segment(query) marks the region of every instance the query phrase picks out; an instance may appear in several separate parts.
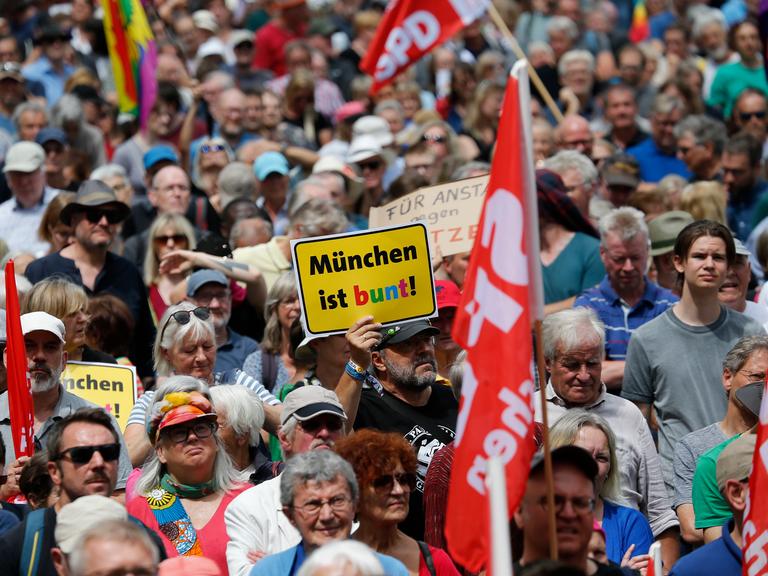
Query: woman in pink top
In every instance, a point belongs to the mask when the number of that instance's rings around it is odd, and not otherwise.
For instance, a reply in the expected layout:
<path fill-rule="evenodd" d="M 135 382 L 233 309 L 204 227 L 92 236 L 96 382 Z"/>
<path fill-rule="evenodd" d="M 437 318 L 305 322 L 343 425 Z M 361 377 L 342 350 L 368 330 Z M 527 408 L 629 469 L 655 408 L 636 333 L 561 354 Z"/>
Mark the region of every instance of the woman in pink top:
<path fill-rule="evenodd" d="M 215 561 L 223 573 L 227 573 L 226 555 L 227 535 L 224 522 L 224 512 L 230 501 L 248 486 L 235 483 L 234 469 L 218 434 L 217 418 L 209 397 L 207 387 L 197 379 L 187 376 L 174 376 L 165 381 L 157 390 L 147 417 L 147 432 L 154 450 L 144 467 L 136 486 L 138 496 L 127 504 L 127 510 L 162 537 L 168 557 L 183 556 L 206 556 Z"/>

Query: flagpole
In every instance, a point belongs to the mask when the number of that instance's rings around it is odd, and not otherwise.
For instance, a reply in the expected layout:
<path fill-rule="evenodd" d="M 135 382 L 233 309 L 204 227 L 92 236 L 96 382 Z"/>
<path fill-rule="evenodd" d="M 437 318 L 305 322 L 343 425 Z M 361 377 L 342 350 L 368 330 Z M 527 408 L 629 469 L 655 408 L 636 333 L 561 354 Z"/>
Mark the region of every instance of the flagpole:
<path fill-rule="evenodd" d="M 519 60 L 526 60 L 526 54 L 522 49 L 495 6 L 493 2 L 489 2 L 488 12 L 494 23 L 510 44 L 513 51 Z M 536 71 L 533 66 L 528 63 L 528 69 L 530 78 L 540 95 L 558 123 L 562 122 L 564 118 L 562 113 L 555 102 Z"/>
<path fill-rule="evenodd" d="M 512 560 L 506 486 L 506 478 L 504 465 L 500 458 L 494 457 L 489 459 L 487 466 L 486 482 L 488 497 L 491 543 L 491 575 L 496 576 L 512 576 Z"/>

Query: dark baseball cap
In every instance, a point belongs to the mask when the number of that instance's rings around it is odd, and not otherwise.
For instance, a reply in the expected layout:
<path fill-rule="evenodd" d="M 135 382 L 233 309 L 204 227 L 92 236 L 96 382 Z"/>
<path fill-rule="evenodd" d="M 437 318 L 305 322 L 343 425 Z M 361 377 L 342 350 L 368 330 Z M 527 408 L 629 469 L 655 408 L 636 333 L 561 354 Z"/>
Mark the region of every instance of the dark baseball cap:
<path fill-rule="evenodd" d="M 584 449 L 574 445 L 567 445 L 556 448 L 551 451 L 551 456 L 553 467 L 559 464 L 568 464 L 572 465 L 581 471 L 588 478 L 594 482 L 598 472 L 598 467 L 596 462 L 592 455 Z M 534 454 L 531 461 L 530 470 L 531 475 L 543 469 L 544 465 L 544 451 L 540 450 Z"/>
<path fill-rule="evenodd" d="M 398 344 L 406 341 L 416 335 L 426 333 L 432 336 L 436 336 L 440 334 L 439 329 L 431 324 L 428 320 L 416 320 L 416 321 L 404 323 L 386 327 L 381 330 L 382 340 L 372 350 L 381 350 L 393 344 Z"/>
<path fill-rule="evenodd" d="M 636 188 L 640 182 L 640 170 L 638 162 L 634 157 L 624 153 L 619 153 L 605 159 L 602 170 L 602 177 L 608 186 L 623 186 Z"/>

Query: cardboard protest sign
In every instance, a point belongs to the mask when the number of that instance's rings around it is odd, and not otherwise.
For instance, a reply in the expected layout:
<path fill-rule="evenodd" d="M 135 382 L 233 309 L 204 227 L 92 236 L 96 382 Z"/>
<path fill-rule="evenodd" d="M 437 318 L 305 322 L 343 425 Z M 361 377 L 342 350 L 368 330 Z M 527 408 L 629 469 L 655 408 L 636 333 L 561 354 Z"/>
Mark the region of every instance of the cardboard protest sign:
<path fill-rule="evenodd" d="M 370 208 L 369 223 L 371 228 L 421 221 L 426 222 L 433 243 L 439 245 L 443 255 L 448 256 L 470 251 L 476 234 L 489 177 L 486 175 L 420 189 L 380 207 Z"/>
<path fill-rule="evenodd" d="M 116 364 L 73 362 L 68 362 L 60 379 L 66 390 L 103 408 L 115 418 L 120 426 L 121 430 L 125 429 L 129 415 L 136 401 L 136 372 L 135 367 Z"/>
<path fill-rule="evenodd" d="M 423 222 L 401 226 L 292 241 L 293 258 L 305 330 L 312 335 L 343 333 L 356 321 L 366 315 L 372 315 L 378 322 L 387 323 L 434 316 L 437 312 L 427 230 Z"/>

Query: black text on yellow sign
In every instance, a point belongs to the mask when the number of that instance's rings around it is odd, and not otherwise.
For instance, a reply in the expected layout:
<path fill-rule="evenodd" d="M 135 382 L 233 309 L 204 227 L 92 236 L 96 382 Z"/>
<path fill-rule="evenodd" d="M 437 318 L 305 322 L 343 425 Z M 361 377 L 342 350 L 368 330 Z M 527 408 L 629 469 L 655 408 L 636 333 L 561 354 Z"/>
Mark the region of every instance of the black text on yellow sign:
<path fill-rule="evenodd" d="M 68 362 L 62 375 L 61 380 L 66 390 L 103 408 L 116 419 L 122 430 L 124 430 L 130 413 L 136 401 L 136 372 L 134 367 L 114 364 L 73 362 Z"/>
<path fill-rule="evenodd" d="M 372 315 L 378 322 L 387 323 L 435 316 L 436 307 L 427 229 L 423 223 L 414 223 L 397 227 L 293 241 L 292 247 L 305 329 L 313 335 L 345 332 L 349 326 L 363 316 Z"/>

